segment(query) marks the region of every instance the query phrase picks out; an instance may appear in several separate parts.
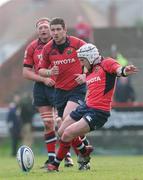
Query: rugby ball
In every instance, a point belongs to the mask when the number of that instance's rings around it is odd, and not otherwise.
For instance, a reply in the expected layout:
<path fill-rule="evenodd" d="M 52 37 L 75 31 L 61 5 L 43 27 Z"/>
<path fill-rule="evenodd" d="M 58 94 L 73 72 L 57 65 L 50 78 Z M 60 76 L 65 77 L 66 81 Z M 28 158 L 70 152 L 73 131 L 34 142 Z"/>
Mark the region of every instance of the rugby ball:
<path fill-rule="evenodd" d="M 27 172 L 29 172 L 32 168 L 34 164 L 34 155 L 32 149 L 27 146 L 24 145 L 20 147 L 17 152 L 17 159 L 19 166 L 22 170 L 22 171 Z"/>

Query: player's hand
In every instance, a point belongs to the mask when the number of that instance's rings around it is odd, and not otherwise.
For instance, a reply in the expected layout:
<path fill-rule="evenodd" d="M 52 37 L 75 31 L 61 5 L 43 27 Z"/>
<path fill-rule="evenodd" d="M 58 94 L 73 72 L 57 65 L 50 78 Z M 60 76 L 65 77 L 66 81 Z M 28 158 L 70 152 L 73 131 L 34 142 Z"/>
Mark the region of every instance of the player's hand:
<path fill-rule="evenodd" d="M 84 74 L 75 74 L 76 77 L 75 80 L 78 84 L 82 84 L 86 82 L 86 75 Z"/>
<path fill-rule="evenodd" d="M 126 75 L 134 74 L 138 72 L 140 70 L 138 68 L 133 65 L 129 65 L 125 67 L 125 71 Z"/>
<path fill-rule="evenodd" d="M 44 78 L 44 84 L 51 87 L 55 85 L 55 81 L 53 79 L 49 78 Z"/>
<path fill-rule="evenodd" d="M 51 75 L 58 75 L 59 73 L 59 67 L 57 66 L 53 66 L 51 69 Z"/>

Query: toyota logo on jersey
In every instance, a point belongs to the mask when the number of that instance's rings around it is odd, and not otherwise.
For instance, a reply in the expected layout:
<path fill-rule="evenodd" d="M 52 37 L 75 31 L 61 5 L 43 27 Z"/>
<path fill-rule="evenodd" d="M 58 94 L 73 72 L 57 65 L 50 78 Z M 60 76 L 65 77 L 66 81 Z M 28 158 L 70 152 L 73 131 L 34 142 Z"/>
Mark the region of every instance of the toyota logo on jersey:
<path fill-rule="evenodd" d="M 95 82 L 100 81 L 101 81 L 101 79 L 98 75 L 97 77 L 91 78 L 91 79 L 87 81 L 87 85 L 88 85 Z"/>
<path fill-rule="evenodd" d="M 76 60 L 73 58 L 67 58 L 69 59 L 58 60 L 54 61 L 54 65 L 67 64 L 74 63 Z"/>

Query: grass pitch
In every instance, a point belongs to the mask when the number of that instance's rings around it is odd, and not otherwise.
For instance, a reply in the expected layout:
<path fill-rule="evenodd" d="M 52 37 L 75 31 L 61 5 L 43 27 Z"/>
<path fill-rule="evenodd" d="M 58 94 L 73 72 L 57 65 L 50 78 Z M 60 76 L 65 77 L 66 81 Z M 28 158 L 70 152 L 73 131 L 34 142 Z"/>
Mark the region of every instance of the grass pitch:
<path fill-rule="evenodd" d="M 44 170 L 39 168 L 43 163 L 46 159 L 46 157 L 44 156 L 35 156 L 35 161 L 33 169 L 30 172 L 26 173 L 22 172 L 18 166 L 16 158 L 12 158 L 7 156 L 0 156 L 0 180 L 143 180 L 143 156 L 92 156 L 91 165 L 91 170 L 85 171 L 79 171 L 77 168 L 76 158 L 74 158 L 74 167 L 69 168 L 65 168 L 63 164 L 63 162 L 60 167 L 60 172 L 55 172 L 49 173 Z"/>

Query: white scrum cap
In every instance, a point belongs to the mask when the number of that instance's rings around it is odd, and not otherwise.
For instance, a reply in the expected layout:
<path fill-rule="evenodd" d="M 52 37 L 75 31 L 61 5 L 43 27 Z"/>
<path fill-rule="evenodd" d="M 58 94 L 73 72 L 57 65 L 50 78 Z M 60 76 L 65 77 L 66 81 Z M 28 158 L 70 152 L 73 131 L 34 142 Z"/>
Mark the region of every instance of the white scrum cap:
<path fill-rule="evenodd" d="M 86 44 L 85 44 L 82 46 L 77 50 L 77 54 L 78 58 L 86 58 L 92 66 L 92 64 L 97 64 L 101 61 L 101 57 L 98 50 L 95 45 L 91 44 L 92 43 L 88 43 Z"/>

